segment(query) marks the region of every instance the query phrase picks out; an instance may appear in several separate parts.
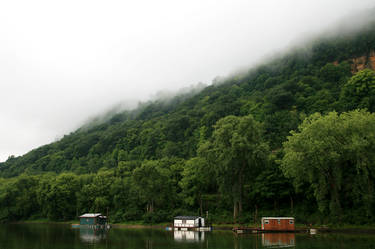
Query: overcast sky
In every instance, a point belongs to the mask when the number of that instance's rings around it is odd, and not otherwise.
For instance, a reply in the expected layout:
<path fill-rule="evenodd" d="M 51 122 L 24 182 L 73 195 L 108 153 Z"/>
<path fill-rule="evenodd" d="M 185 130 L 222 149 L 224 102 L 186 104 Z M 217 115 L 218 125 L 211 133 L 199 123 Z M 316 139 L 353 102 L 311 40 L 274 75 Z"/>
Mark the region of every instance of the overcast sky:
<path fill-rule="evenodd" d="M 0 1 L 0 161 L 5 161 L 9 155 L 21 155 L 32 149 L 51 142 L 76 129 L 90 117 L 99 114 L 120 102 L 135 103 L 140 100 L 146 100 L 160 90 L 176 90 L 201 82 L 209 84 L 216 75 L 224 76 L 241 67 L 250 66 L 265 56 L 288 46 L 301 37 L 329 26 L 350 13 L 375 6 L 375 0 L 175 0 L 123 0 L 119 1 L 71 0 L 58 1 L 50 0 L 17 0 L 7 1 Z"/>

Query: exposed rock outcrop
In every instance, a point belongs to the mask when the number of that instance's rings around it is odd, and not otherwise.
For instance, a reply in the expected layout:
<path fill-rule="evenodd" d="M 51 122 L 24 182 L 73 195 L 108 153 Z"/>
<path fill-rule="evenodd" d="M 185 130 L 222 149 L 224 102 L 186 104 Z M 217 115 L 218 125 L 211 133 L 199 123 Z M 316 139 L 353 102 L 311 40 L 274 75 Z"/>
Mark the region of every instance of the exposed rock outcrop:
<path fill-rule="evenodd" d="M 353 74 L 364 69 L 368 68 L 374 70 L 375 70 L 375 50 L 371 50 L 369 54 L 355 58 L 351 59 L 351 66 L 352 72 Z"/>
<path fill-rule="evenodd" d="M 369 60 L 369 64 L 371 68 L 371 69 L 375 70 L 375 50 L 372 50 L 370 53 Z"/>

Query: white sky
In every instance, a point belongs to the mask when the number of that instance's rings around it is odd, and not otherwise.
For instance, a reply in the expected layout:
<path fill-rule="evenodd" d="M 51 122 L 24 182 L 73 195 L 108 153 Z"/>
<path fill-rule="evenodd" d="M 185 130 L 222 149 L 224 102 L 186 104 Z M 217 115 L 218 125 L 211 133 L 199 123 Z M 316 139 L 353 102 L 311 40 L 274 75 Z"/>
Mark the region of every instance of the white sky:
<path fill-rule="evenodd" d="M 21 155 L 32 149 L 53 141 L 57 138 L 74 130 L 89 118 L 104 111 L 121 102 L 134 103 L 139 100 L 146 100 L 160 90 L 176 90 L 199 82 L 210 83 L 215 76 L 224 76 L 240 67 L 249 66 L 269 54 L 286 47 L 302 36 L 329 26 L 354 11 L 375 7 L 374 0 L 206 0 L 136 0 L 126 1 L 66 0 L 62 1 L 50 0 L 0 0 L 0 161 L 5 161 L 9 155 Z"/>

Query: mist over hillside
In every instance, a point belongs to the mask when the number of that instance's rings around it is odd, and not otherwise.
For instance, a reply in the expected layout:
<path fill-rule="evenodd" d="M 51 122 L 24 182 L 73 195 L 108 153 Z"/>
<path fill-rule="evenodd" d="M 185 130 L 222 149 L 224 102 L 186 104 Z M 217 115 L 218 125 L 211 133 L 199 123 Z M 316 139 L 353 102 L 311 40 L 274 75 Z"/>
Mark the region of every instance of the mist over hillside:
<path fill-rule="evenodd" d="M 33 149 L 56 140 L 84 125 L 88 120 L 125 103 L 125 109 L 133 108 L 140 102 L 148 102 L 159 91 L 177 92 L 181 88 L 201 82 L 208 85 L 217 76 L 225 77 L 238 68 L 251 68 L 264 58 L 295 44 L 296 39 L 318 33 L 348 15 L 374 6 L 373 0 L 338 0 L 322 1 L 275 0 L 263 1 L 233 0 L 210 1 L 188 0 L 177 1 L 165 0 L 156 2 L 151 0 L 131 1 L 112 0 L 107 4 L 87 0 L 67 1 L 63 4 L 55 2 L 46 4 L 44 0 L 36 0 L 31 3 L 25 0 L 15 0 L 2 3 L 0 10 L 0 31 L 3 35 L 0 41 L 0 113 L 0 161 L 5 161 L 9 155 L 20 156 Z M 346 18 L 353 23 L 366 14 Z"/>
<path fill-rule="evenodd" d="M 143 122 L 168 115 L 181 112 L 188 116 L 192 110 L 186 111 L 187 106 L 199 105 L 210 99 L 209 106 L 214 106 L 217 100 L 226 99 L 228 106 L 236 106 L 240 109 L 225 110 L 224 113 L 239 115 L 255 112 L 262 112 L 260 105 L 267 110 L 271 97 L 280 96 L 281 101 L 287 101 L 293 98 L 294 93 L 290 95 L 284 96 L 282 85 L 282 74 L 293 75 L 293 70 L 314 65 L 322 66 L 326 63 L 332 63 L 337 64 L 343 62 L 349 63 L 344 67 L 351 67 L 352 74 L 358 71 L 355 67 L 363 68 L 367 67 L 372 68 L 373 64 L 366 60 L 358 65 L 357 58 L 365 56 L 370 57 L 373 50 L 372 35 L 375 18 L 373 14 L 375 9 L 371 9 L 341 20 L 336 24 L 335 28 L 328 28 L 319 35 L 315 34 L 310 36 L 311 40 L 295 43 L 296 45 L 276 55 L 266 58 L 250 69 L 243 69 L 226 76 L 216 77 L 208 87 L 202 83 L 184 88 L 176 92 L 158 91 L 150 101 L 135 103 L 120 103 L 99 115 L 89 118 L 81 128 L 57 142 L 50 145 L 43 146 L 35 151 L 61 143 L 70 137 L 83 132 L 88 133 L 92 130 L 98 130 L 110 129 L 115 124 L 137 121 Z M 219 111 L 215 113 L 215 109 L 228 108 L 219 101 L 218 106 L 210 110 L 200 110 L 196 115 L 200 115 L 200 118 L 208 118 L 201 112 L 209 112 L 213 119 L 205 125 L 208 130 L 212 130 L 212 125 L 221 117 L 225 115 Z M 253 104 L 259 109 L 243 111 L 239 106 Z M 237 95 L 241 100 L 235 98 L 236 94 L 232 93 L 240 90 L 234 90 L 239 86 L 246 94 Z M 310 68 L 302 69 L 303 75 L 315 74 Z M 304 110 L 299 104 L 293 108 Z M 322 106 L 320 111 L 325 109 L 329 110 L 328 106 Z M 279 110 L 289 109 L 280 105 Z M 231 92 L 224 91 L 229 88 Z M 286 135 L 290 131 L 284 131 Z M 274 92 L 276 96 L 271 96 Z M 22 167 L 27 167 L 24 163 Z"/>
<path fill-rule="evenodd" d="M 282 59 L 296 53 L 301 54 L 299 55 L 309 60 L 312 56 L 314 45 L 322 43 L 325 39 L 332 40 L 338 39 L 345 40 L 349 40 L 354 37 L 362 30 L 367 28 L 371 29 L 371 25 L 367 24 L 375 22 L 375 18 L 373 14 L 375 13 L 375 8 L 356 13 L 339 20 L 331 27 L 327 27 L 318 32 L 312 33 L 307 33 L 292 42 L 290 46 L 280 51 L 273 51 L 257 62 L 254 66 L 248 67 L 243 66 L 242 68 L 234 71 L 226 76 L 222 75 L 216 77 L 211 81 L 210 85 L 218 86 L 226 81 L 230 81 L 234 78 L 239 79 L 247 76 L 250 72 L 255 71 L 263 65 L 270 64 L 274 61 Z M 195 85 L 191 85 L 180 89 L 176 91 L 161 90 L 152 95 L 150 101 L 136 103 L 136 101 L 128 102 L 122 102 L 117 104 L 101 114 L 89 118 L 81 128 L 90 127 L 104 123 L 108 121 L 114 116 L 123 112 L 128 112 L 136 109 L 138 110 L 154 102 L 163 102 L 168 104 L 176 98 L 179 99 L 185 99 L 197 94 L 207 86 L 206 84 L 200 82 Z M 362 55 L 360 50 L 357 54 L 353 52 L 353 56 Z"/>

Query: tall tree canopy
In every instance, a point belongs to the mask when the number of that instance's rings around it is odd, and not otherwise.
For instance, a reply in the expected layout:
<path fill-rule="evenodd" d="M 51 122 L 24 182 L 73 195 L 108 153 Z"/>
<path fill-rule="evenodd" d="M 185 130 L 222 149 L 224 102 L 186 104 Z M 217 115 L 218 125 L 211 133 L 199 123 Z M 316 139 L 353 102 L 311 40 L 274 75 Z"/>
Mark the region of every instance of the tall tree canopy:
<path fill-rule="evenodd" d="M 332 112 L 324 116 L 318 113 L 314 114 L 309 117 L 299 126 L 297 131 L 291 131 L 292 135 L 288 137 L 288 141 L 284 143 L 284 150 L 285 154 L 281 162 L 281 167 L 285 175 L 294 179 L 297 187 L 304 182 L 309 182 L 312 187 L 321 212 L 328 212 L 340 218 L 342 207 L 356 206 L 365 212 L 367 216 L 373 216 L 374 201 L 375 153 L 375 115 L 362 110 L 356 110 L 340 114 Z M 347 203 L 349 199 L 353 203 Z"/>
<path fill-rule="evenodd" d="M 269 146 L 263 140 L 263 129 L 260 123 L 255 120 L 251 115 L 242 117 L 232 116 L 228 116 L 219 120 L 215 125 L 211 140 L 207 142 L 209 144 L 203 144 L 200 150 L 200 155 L 207 158 L 216 173 L 220 190 L 222 192 L 230 195 L 233 202 L 233 216 L 235 220 L 242 211 L 243 197 L 243 189 L 246 177 L 255 175 L 258 167 L 265 163 Z"/>
<path fill-rule="evenodd" d="M 371 111 L 375 111 L 375 72 L 369 69 L 364 69 L 353 76 L 343 87 L 342 92 L 341 101 L 343 102 L 345 109 L 349 110 L 357 108 L 366 108 Z"/>

